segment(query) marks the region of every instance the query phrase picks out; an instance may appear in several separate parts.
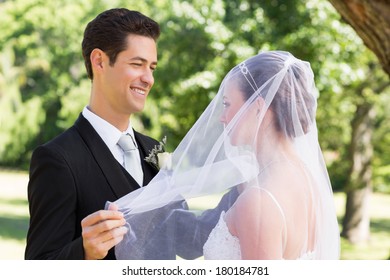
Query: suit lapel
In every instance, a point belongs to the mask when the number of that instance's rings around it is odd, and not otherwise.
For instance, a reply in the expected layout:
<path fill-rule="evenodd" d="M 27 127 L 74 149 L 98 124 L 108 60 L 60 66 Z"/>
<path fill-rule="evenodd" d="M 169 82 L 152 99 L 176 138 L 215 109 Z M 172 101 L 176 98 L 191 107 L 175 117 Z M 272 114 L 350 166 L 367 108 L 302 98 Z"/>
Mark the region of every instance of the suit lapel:
<path fill-rule="evenodd" d="M 119 198 L 140 187 L 130 175 L 128 179 L 124 173 L 120 164 L 116 160 L 109 149 L 101 138 L 88 121 L 81 114 L 75 124 L 76 128 L 88 147 L 91 152 L 92 157 L 93 157 L 100 168 L 112 190 L 118 198 Z"/>
<path fill-rule="evenodd" d="M 147 157 L 152 149 L 154 148 L 154 145 L 159 144 L 154 140 L 150 138 L 135 131 L 134 130 L 136 140 L 138 145 L 140 154 L 142 167 L 144 175 L 144 181 L 143 186 L 147 185 L 158 172 L 156 168 L 145 161 L 145 157 Z"/>

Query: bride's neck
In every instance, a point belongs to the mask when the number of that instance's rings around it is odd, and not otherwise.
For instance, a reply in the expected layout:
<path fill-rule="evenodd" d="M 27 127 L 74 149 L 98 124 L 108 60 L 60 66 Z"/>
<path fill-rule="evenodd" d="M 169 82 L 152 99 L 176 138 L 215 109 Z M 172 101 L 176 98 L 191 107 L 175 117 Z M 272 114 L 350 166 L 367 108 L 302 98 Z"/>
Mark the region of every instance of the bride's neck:
<path fill-rule="evenodd" d="M 259 164 L 260 169 L 274 162 L 283 161 L 292 157 L 293 157 L 294 153 L 293 146 L 291 140 L 287 138 L 279 132 L 274 129 L 269 129 L 257 140 L 257 153 L 256 153 Z"/>
<path fill-rule="evenodd" d="M 254 186 L 258 186 L 258 180 L 259 176 L 262 176 L 262 182 L 266 178 L 263 176 L 274 176 L 273 168 L 287 162 L 293 162 L 297 161 L 297 156 L 294 151 L 293 146 L 291 140 L 281 136 L 279 132 L 279 135 L 273 135 L 276 137 L 265 137 L 261 140 L 258 141 L 257 159 L 259 164 L 258 168 L 258 175 L 253 181 L 240 185 L 238 189 L 239 193 L 241 193 L 249 187 Z"/>

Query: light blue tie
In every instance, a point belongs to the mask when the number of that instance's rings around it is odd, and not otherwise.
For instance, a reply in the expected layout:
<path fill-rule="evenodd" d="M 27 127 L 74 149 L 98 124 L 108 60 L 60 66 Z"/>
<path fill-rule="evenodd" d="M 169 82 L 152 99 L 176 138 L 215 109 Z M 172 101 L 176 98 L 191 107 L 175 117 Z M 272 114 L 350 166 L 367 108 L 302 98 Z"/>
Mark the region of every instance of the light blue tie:
<path fill-rule="evenodd" d="M 140 161 L 138 160 L 139 154 L 135 141 L 130 134 L 123 134 L 120 138 L 118 142 L 118 144 L 122 149 L 124 152 L 124 166 L 125 168 L 129 173 L 137 182 L 141 187 L 143 183 L 143 173 Z"/>

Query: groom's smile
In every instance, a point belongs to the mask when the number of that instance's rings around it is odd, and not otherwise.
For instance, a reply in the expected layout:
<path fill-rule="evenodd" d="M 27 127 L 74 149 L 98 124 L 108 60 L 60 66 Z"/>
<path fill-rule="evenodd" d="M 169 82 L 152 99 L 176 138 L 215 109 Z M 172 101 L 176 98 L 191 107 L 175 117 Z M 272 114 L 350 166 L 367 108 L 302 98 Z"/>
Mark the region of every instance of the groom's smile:
<path fill-rule="evenodd" d="M 144 90 L 137 88 L 131 88 L 133 87 L 129 88 L 134 92 L 143 96 L 146 94 L 146 90 Z"/>

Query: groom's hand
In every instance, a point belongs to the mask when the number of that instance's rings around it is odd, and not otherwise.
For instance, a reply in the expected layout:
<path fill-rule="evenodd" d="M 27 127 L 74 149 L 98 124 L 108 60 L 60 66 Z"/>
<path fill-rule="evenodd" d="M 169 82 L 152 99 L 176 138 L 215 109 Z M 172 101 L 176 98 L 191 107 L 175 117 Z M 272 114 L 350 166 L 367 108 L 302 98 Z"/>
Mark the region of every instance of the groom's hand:
<path fill-rule="evenodd" d="M 84 252 L 86 260 L 91 260 L 102 259 L 107 255 L 108 251 L 122 240 L 127 231 L 126 227 L 124 227 L 126 222 L 121 212 L 117 211 L 119 209 L 112 203 L 107 210 L 102 210 L 92 213 L 81 221 Z"/>

